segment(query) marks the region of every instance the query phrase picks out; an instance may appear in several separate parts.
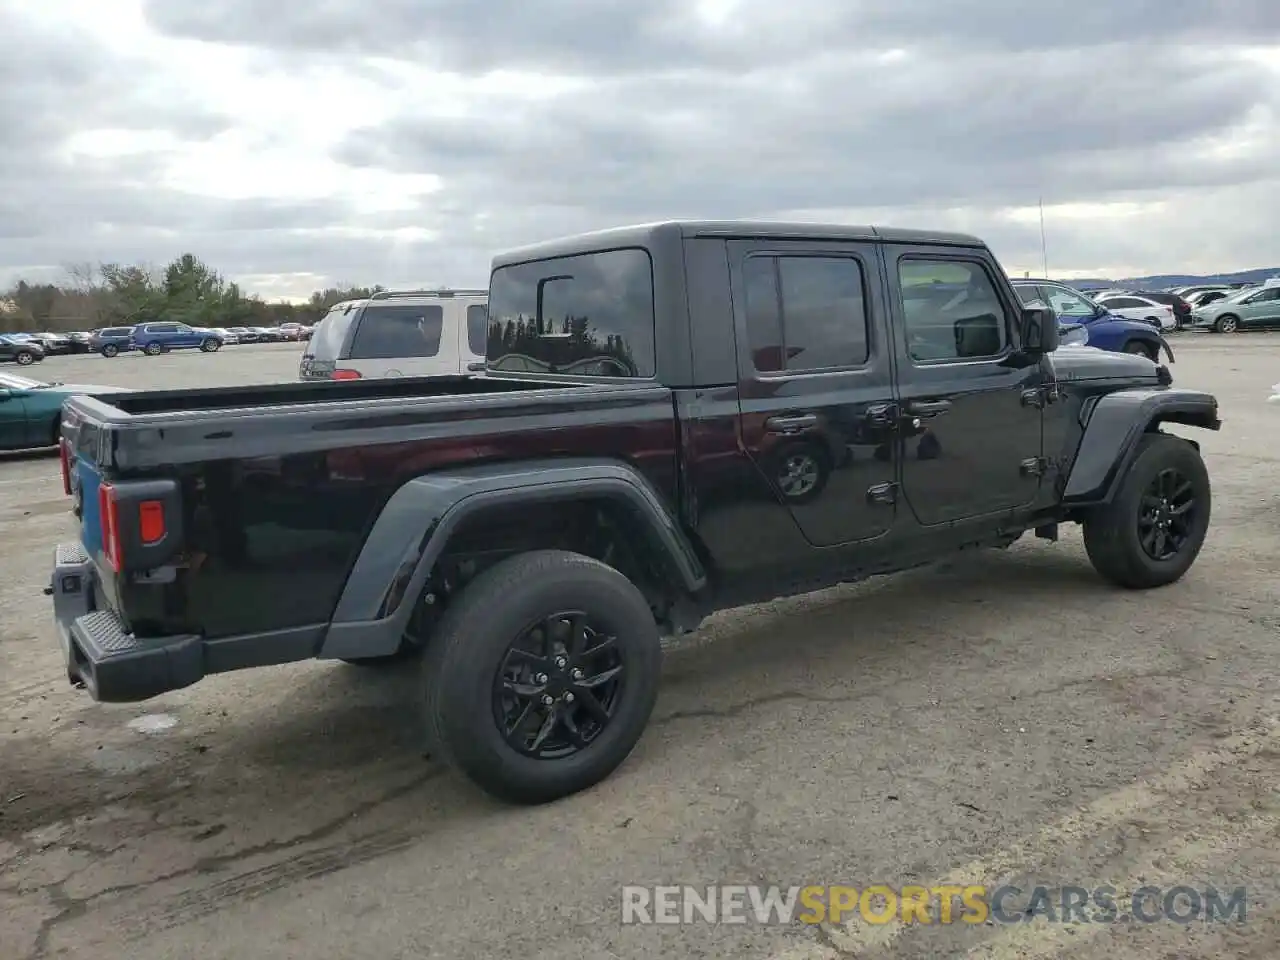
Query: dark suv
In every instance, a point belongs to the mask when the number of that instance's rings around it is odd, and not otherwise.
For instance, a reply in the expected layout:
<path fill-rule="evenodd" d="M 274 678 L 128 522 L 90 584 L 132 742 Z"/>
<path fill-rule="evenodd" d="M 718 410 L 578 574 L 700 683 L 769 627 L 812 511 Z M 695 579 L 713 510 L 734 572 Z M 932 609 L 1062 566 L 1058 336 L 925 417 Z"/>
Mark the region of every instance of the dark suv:
<path fill-rule="evenodd" d="M 131 350 L 130 338 L 134 328 L 129 326 L 103 328 L 93 331 L 89 339 L 90 351 L 99 353 L 108 358 L 116 356 L 121 352 Z"/>

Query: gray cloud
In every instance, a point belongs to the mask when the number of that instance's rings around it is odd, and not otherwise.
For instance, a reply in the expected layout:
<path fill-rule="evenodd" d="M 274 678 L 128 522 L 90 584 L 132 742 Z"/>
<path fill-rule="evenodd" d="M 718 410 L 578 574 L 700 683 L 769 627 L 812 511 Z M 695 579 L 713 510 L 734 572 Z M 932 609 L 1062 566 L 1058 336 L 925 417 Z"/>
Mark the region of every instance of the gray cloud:
<path fill-rule="evenodd" d="M 209 138 L 236 122 L 201 105 L 198 90 L 161 90 L 138 64 L 71 28 L 39 31 L 0 12 L 0 31 L 10 40 L 0 71 L 0 274 L 82 259 L 162 260 L 190 248 L 229 275 L 318 274 L 321 278 L 391 283 L 482 283 L 492 252 L 529 240 L 631 221 L 683 216 L 833 216 L 980 231 L 1010 262 L 1038 262 L 1038 227 L 1001 220 L 995 211 L 1010 206 L 1123 199 L 1164 202 L 1146 221 L 1058 222 L 1052 232 L 1053 259 L 1064 267 L 1131 263 L 1166 271 L 1214 256 L 1212 269 L 1280 263 L 1280 241 L 1260 224 L 1261 211 L 1274 208 L 1280 159 L 1277 74 L 1233 48 L 1280 47 L 1280 4 L 1267 0 L 1182 3 L 1131 0 L 1033 9 L 1012 0 L 741 0 L 717 23 L 688 1 L 546 0 L 533 4 L 502 0 L 334 0 L 309 6 L 253 0 L 145 0 L 147 21 L 163 34 L 245 47 L 263 66 L 322 63 L 377 82 L 411 84 L 366 56 L 469 75 L 516 69 L 585 79 L 554 96 L 508 99 L 471 87 L 466 117 L 409 113 L 347 135 L 333 156 L 352 167 L 438 175 L 445 187 L 404 211 L 373 215 L 340 202 L 223 201 L 157 187 L 163 156 L 142 154 L 64 164 L 60 151 L 68 136 L 93 126 L 166 131 L 191 142 Z M 333 229 L 352 224 L 373 229 L 429 228 L 442 239 L 401 242 Z M 1261 121 L 1261 136 L 1243 150 L 1212 150 L 1250 121 Z"/>
<path fill-rule="evenodd" d="M 384 0 L 378 3 L 327 3 L 318 7 L 259 0 L 232 0 L 196 5 L 183 0 L 144 0 L 149 22 L 170 35 L 285 50 L 346 51 L 393 57 L 403 55 L 469 74 L 516 68 L 589 73 L 645 73 L 679 66 L 736 73 L 763 65 L 802 62 L 817 50 L 849 53 L 902 46 L 975 52 L 1102 48 L 1117 44 L 1189 41 L 1207 45 L 1268 43 L 1280 35 L 1280 7 L 1268 0 L 1212 0 L 1175 4 L 1162 0 L 1029 7 L 1019 0 L 826 0 L 737 0 L 719 22 L 700 17 L 697 5 L 686 0 L 651 0 L 645 4 L 618 0 L 487 0 L 482 6 L 468 0 Z"/>

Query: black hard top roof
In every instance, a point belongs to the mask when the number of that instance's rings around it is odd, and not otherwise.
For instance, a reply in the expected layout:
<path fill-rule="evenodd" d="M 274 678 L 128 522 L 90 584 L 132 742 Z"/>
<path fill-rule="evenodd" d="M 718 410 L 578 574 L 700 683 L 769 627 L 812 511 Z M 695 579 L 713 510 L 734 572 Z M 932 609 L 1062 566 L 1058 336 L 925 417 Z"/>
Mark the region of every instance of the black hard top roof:
<path fill-rule="evenodd" d="M 742 239 L 761 238 L 775 239 L 888 241 L 897 243 L 984 247 L 983 241 L 973 235 L 944 231 L 918 230 L 875 226 L 754 220 L 690 220 L 686 221 L 667 221 L 618 227 L 549 240 L 507 251 L 492 258 L 494 268 L 509 264 L 607 249 L 634 246 L 649 246 L 682 238 L 711 237 Z"/>

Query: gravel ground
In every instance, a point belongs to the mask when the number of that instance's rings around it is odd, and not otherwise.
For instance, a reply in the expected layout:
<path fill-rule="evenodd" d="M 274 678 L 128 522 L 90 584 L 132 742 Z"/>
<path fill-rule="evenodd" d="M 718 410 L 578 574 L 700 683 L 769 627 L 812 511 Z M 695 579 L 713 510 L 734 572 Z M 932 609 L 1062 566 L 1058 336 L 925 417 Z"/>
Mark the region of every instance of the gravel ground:
<path fill-rule="evenodd" d="M 1105 587 L 1091 571 L 1075 528 L 1056 544 L 1028 539 L 1007 551 L 720 616 L 667 657 L 664 691 L 651 727 L 631 761 L 597 789 L 542 809 L 504 809 L 422 757 L 412 725 L 413 678 L 318 662 L 221 676 L 144 704 L 102 707 L 65 684 L 43 595 L 52 544 L 73 531 L 54 458 L 44 455 L 0 458 L 0 958 L 185 958 L 574 958 L 729 957 L 739 960 L 830 958 L 1269 958 L 1279 957 L 1280 731 L 1277 689 L 1280 409 L 1263 402 L 1280 375 L 1280 337 L 1187 335 L 1174 341 L 1176 382 L 1216 392 L 1226 421 L 1221 434 L 1200 434 L 1216 492 L 1212 528 L 1200 561 L 1180 584 L 1138 595 Z M 1245 923 L 1025 923 L 622 926 L 622 884 L 992 884 L 1248 888 Z M 233 347 L 214 355 L 53 359 L 28 372 L 51 380 L 165 387 L 292 379 L 298 346 Z"/>

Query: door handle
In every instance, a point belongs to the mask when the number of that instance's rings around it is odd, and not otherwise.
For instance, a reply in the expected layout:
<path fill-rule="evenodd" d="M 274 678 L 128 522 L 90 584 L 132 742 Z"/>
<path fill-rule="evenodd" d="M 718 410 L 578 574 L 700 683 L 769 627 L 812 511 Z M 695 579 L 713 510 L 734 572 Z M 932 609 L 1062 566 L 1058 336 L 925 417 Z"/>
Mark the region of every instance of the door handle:
<path fill-rule="evenodd" d="M 811 414 L 791 415 L 770 417 L 765 421 L 765 426 L 768 431 L 776 433 L 793 433 L 817 426 L 818 422 L 818 416 Z"/>
<path fill-rule="evenodd" d="M 911 416 L 928 417 L 941 415 L 949 412 L 953 403 L 949 400 L 937 400 L 933 401 L 920 401 L 909 403 L 906 410 Z"/>
<path fill-rule="evenodd" d="M 870 426 L 893 426 L 898 420 L 898 409 L 896 405 L 891 403 L 878 403 L 869 406 L 865 413 L 865 419 Z"/>

